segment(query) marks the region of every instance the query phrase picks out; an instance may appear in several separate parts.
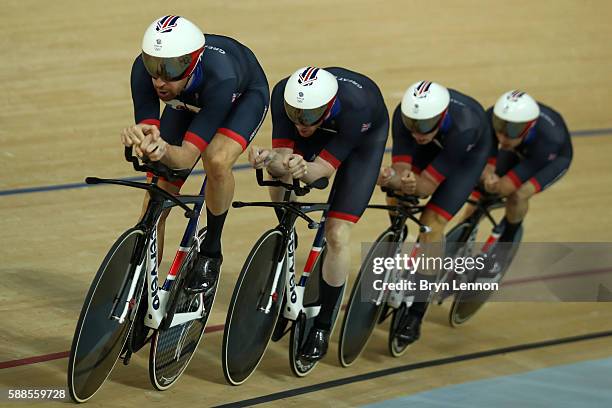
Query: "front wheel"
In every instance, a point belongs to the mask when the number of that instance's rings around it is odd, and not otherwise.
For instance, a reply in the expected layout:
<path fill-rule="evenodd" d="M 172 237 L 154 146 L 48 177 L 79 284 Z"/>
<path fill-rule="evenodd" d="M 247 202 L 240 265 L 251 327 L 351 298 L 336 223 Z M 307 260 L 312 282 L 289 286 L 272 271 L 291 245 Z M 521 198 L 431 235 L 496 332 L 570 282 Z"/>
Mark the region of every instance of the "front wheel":
<path fill-rule="evenodd" d="M 194 241 L 183 261 L 170 291 L 168 307 L 172 309 L 165 318 L 171 320 L 175 315 L 202 310 L 201 318 L 188 321 L 174 326 L 165 328 L 161 327 L 154 335 L 152 339 L 149 362 L 149 372 L 152 385 L 158 390 L 165 390 L 172 386 L 180 377 L 187 367 L 196 351 L 201 340 L 214 302 L 216 291 L 205 298 L 202 294 L 189 294 L 184 289 L 188 282 L 189 273 L 194 264 L 198 254 L 198 243 L 203 241 L 207 229 L 201 229 L 198 234 L 198 239 Z M 203 309 L 199 307 L 203 301 Z"/>
<path fill-rule="evenodd" d="M 273 277 L 277 267 L 278 251 L 283 249 L 283 234 L 278 230 L 269 230 L 260 237 L 247 258 L 235 286 L 229 306 L 225 326 L 222 348 L 222 362 L 225 378 L 231 385 L 239 385 L 246 381 L 258 366 L 262 358 L 273 333 L 281 308 L 285 285 L 285 265 L 281 266 L 281 271 L 274 294 L 272 292 Z M 265 308 L 271 300 L 270 308 L 266 313 Z"/>
<path fill-rule="evenodd" d="M 364 350 L 386 304 L 383 299 L 378 299 L 379 293 L 373 290 L 372 285 L 376 278 L 373 272 L 373 265 L 374 259 L 388 256 L 390 251 L 389 244 L 393 243 L 395 235 L 392 231 L 387 230 L 377 238 L 364 260 L 354 284 L 348 301 L 340 335 L 338 354 L 340 364 L 344 367 L 351 366 Z"/>
<path fill-rule="evenodd" d="M 126 304 L 128 292 L 133 280 L 136 267 L 143 261 L 141 247 L 144 234 L 143 230 L 129 229 L 114 244 L 104 259 L 91 285 L 84 302 L 75 331 L 69 357 L 68 370 L 68 384 L 69 392 L 73 400 L 80 403 L 88 401 L 101 387 L 116 363 L 133 324 L 133 314 L 138 308 L 141 296 L 137 290 L 129 305 L 130 311 L 122 324 L 113 316 L 120 315 Z M 142 273 L 136 287 L 143 286 L 144 273 Z"/>

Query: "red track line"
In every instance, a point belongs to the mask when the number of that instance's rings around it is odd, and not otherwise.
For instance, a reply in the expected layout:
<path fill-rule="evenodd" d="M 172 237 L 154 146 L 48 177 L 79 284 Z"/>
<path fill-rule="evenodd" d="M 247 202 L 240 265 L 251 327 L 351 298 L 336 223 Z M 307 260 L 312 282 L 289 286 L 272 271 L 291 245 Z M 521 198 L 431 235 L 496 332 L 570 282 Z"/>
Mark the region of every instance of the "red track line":
<path fill-rule="evenodd" d="M 596 269 L 570 272 L 565 274 L 549 275 L 539 277 L 515 279 L 503 283 L 503 285 L 511 285 L 529 283 L 540 281 L 546 281 L 550 280 L 570 278 L 578 276 L 591 275 L 612 272 L 612 268 L 604 268 L 602 269 Z M 69 357 L 69 351 L 63 351 L 65 352 L 60 352 L 8 361 L 0 362 L 0 369 L 12 368 L 18 366 L 27 365 Z M 220 331 L 224 329 L 224 324 L 206 327 L 205 333 L 211 333 Z M 347 307 L 343 304 L 342 308 L 343 310 Z"/>
<path fill-rule="evenodd" d="M 26 358 L 22 359 L 0 362 L 0 369 L 10 368 L 19 366 L 24 365 L 28 365 L 37 363 L 42 362 L 54 360 L 68 357 L 70 351 L 65 351 L 63 352 L 53 353 L 49 354 L 31 357 Z"/>
<path fill-rule="evenodd" d="M 60 352 L 25 358 L 21 359 L 5 361 L 0 363 L 0 369 L 11 368 L 24 365 L 27 365 L 59 359 L 66 358 L 69 356 L 69 351 L 63 351 L 65 352 Z M 224 329 L 224 324 L 220 325 L 216 325 L 207 327 L 206 326 L 205 333 L 210 333 L 220 331 Z"/>
<path fill-rule="evenodd" d="M 612 268 L 604 268 L 600 269 L 594 269 L 579 271 L 575 271 L 562 274 L 555 274 L 514 279 L 501 283 L 501 286 L 507 286 L 511 285 L 528 283 L 545 281 L 562 279 L 573 278 L 580 276 L 594 275 L 599 274 L 612 272 Z"/>

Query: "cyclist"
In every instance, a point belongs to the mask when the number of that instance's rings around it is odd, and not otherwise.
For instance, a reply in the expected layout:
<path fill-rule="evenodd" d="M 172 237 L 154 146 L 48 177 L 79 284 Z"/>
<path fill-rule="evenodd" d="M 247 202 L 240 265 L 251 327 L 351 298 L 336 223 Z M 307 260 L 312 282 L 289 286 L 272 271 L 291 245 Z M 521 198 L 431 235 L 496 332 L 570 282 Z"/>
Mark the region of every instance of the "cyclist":
<path fill-rule="evenodd" d="M 551 108 L 534 100 L 531 96 L 522 91 L 512 90 L 503 94 L 492 107 L 487 110 L 487 117 L 495 137 L 488 163 L 482 175 L 482 180 L 486 191 L 507 197 L 503 230 L 498 242 L 513 242 L 514 237 L 528 211 L 528 202 L 533 195 L 547 188 L 562 177 L 568 171 L 572 158 L 572 146 L 570 134 L 561 115 Z"/>
<path fill-rule="evenodd" d="M 444 230 L 448 222 L 461 208 L 481 175 L 491 148 L 491 136 L 484 109 L 475 99 L 431 81 L 420 81 L 411 85 L 406 91 L 401 102 L 394 111 L 392 122 L 393 145 L 392 150 L 392 166 L 381 168 L 378 184 L 391 188 L 405 194 L 414 194 L 422 197 L 431 196 L 419 220 L 431 228 L 430 232 L 420 234 L 418 238 L 427 257 L 443 256 Z M 430 293 L 423 290 L 409 309 L 398 335 L 398 342 L 404 346 L 420 338 L 420 326 L 428 305 Z M 441 271 L 422 269 L 415 274 L 415 279 L 433 281 Z"/>
<path fill-rule="evenodd" d="M 142 43 L 142 52 L 133 63 L 131 75 L 131 86 L 136 124 L 122 129 L 121 138 L 124 146 L 134 146 L 136 154 L 152 161 L 160 161 L 173 169 L 192 168 L 201 156 L 208 180 L 206 187 L 207 234 L 201 246 L 189 287 L 190 291 L 197 292 L 211 289 L 216 283 L 222 261 L 221 246 L 221 234 L 235 187 L 232 166 L 254 137 L 265 117 L 269 102 L 269 91 L 266 76 L 252 51 L 234 39 L 219 35 L 205 34 L 194 24 L 183 17 L 169 15 L 156 20 L 146 29 Z M 185 180 L 173 183 L 160 179 L 159 186 L 172 193 L 178 193 Z M 163 244 L 163 235 L 166 212 L 160 221 L 159 230 L 160 249 Z M 165 105 L 160 119 L 160 99 Z"/>
<path fill-rule="evenodd" d="M 375 186 L 383 156 L 389 128 L 388 112 L 378 86 L 366 76 L 343 68 L 333 67 L 328 68 L 304 67 L 277 83 L 273 89 L 271 103 L 273 128 L 272 135 L 272 149 L 263 149 L 253 146 L 249 152 L 249 159 L 254 168 L 265 168 L 273 178 L 282 178 L 286 183 L 296 177 L 308 183 L 337 173 L 328 200 L 330 206 L 325 227 L 325 234 L 328 252 L 323 265 L 322 278 L 320 282 L 320 297 L 321 309 L 307 338 L 300 357 L 312 361 L 320 360 L 326 353 L 333 324 L 333 312 L 345 283 L 351 262 L 349 241 L 352 227 L 359 219 L 367 206 Z M 278 191 L 272 191 L 272 198 L 279 201 Z"/>

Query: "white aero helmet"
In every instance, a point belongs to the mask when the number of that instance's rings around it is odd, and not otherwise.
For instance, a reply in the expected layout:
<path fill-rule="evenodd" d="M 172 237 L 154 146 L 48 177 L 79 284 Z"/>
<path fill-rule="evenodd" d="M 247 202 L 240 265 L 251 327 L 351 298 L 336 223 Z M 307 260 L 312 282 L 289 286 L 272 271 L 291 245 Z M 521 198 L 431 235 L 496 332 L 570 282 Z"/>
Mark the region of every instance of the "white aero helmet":
<path fill-rule="evenodd" d="M 534 125 L 540 113 L 540 109 L 538 103 L 530 96 L 524 92 L 516 90 L 512 90 L 503 94 L 494 105 L 492 121 L 496 133 L 501 133 L 512 139 L 516 139 L 525 136 Z"/>
<path fill-rule="evenodd" d="M 142 57 L 145 67 L 150 75 L 155 78 L 160 78 L 166 81 L 176 81 L 187 77 L 191 75 L 201 57 L 204 49 L 205 39 L 203 32 L 194 24 L 183 17 L 168 15 L 154 21 L 145 31 L 142 43 Z"/>
<path fill-rule="evenodd" d="M 284 93 L 284 104 L 287 115 L 292 122 L 306 126 L 310 126 L 315 124 L 324 119 L 331 109 L 336 98 L 338 88 L 338 84 L 334 75 L 323 69 L 315 67 L 303 67 L 293 73 L 289 78 L 285 86 Z"/>
<path fill-rule="evenodd" d="M 411 132 L 423 134 L 429 133 L 436 129 L 440 124 L 448 108 L 450 101 L 450 95 L 448 90 L 443 86 L 434 82 L 426 81 L 420 81 L 411 85 L 406 91 L 402 99 L 401 106 L 402 119 L 404 124 Z"/>

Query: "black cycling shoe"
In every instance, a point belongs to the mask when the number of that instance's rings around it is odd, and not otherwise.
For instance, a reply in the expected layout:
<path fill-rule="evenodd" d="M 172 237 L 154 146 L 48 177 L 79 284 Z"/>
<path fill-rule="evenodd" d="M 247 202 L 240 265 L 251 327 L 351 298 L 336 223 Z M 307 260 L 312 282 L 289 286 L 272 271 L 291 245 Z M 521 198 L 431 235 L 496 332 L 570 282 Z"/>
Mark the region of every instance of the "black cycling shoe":
<path fill-rule="evenodd" d="M 408 345 L 413 343 L 420 338 L 420 329 L 422 321 L 422 318 L 408 311 L 404 317 L 400 327 L 403 327 L 397 332 L 396 337 L 398 342 L 401 347 L 404 347 Z"/>
<path fill-rule="evenodd" d="M 194 294 L 199 293 L 210 293 L 216 286 L 220 271 L 222 261 L 222 257 L 218 258 L 211 258 L 198 253 L 198 256 L 191 272 L 191 277 L 189 285 L 184 288 L 186 292 Z"/>
<path fill-rule="evenodd" d="M 486 281 L 490 282 L 499 280 L 501 277 L 501 273 L 504 272 L 508 265 L 508 260 L 510 256 L 510 252 L 511 248 L 506 248 L 494 251 L 485 258 L 484 267 L 481 271 L 478 272 L 477 281 Z"/>
<path fill-rule="evenodd" d="M 310 331 L 307 339 L 300 354 L 300 358 L 312 362 L 320 360 L 326 355 L 328 347 L 330 335 L 330 331 L 313 327 Z"/>

